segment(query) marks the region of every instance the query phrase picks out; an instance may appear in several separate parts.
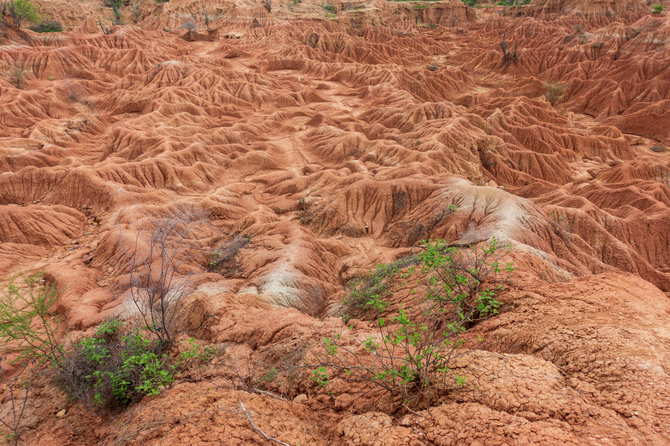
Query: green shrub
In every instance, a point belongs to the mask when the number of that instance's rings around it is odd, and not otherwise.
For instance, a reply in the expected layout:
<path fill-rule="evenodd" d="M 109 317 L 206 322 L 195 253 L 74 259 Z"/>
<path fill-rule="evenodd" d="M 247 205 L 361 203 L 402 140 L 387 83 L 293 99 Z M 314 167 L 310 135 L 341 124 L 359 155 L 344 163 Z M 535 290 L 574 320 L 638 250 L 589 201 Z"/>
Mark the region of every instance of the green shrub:
<path fill-rule="evenodd" d="M 40 18 L 35 9 L 34 5 L 28 0 L 8 0 L 0 3 L 0 6 L 2 14 L 0 14 L 0 21 L 3 17 L 5 12 L 11 17 L 14 28 L 20 28 L 24 20 L 35 23 L 39 21 Z"/>
<path fill-rule="evenodd" d="M 187 346 L 174 360 L 166 353 L 167 345 L 156 339 L 145 329 L 129 328 L 120 321 L 115 319 L 103 323 L 99 326 L 95 335 L 81 339 L 67 355 L 65 364 L 57 379 L 72 398 L 101 409 L 116 411 L 129 406 L 146 396 L 157 395 L 164 389 L 170 387 L 175 380 L 176 373 L 199 362 L 208 362 L 219 352 L 215 346 L 202 347 L 193 338 L 186 341 Z"/>
<path fill-rule="evenodd" d="M 31 30 L 39 33 L 43 33 L 62 32 L 63 28 L 61 24 L 56 20 L 51 19 L 49 20 L 45 20 L 41 22 L 30 27 Z"/>
<path fill-rule="evenodd" d="M 147 335 L 143 330 L 127 329 L 118 319 L 101 324 L 93 337 L 84 338 L 75 345 L 72 351 L 68 353 L 65 366 L 60 374 L 59 380 L 67 392 L 75 399 L 109 410 L 118 410 L 130 405 L 147 395 L 155 395 L 173 383 L 176 366 L 165 352 L 164 344 Z"/>
<path fill-rule="evenodd" d="M 665 7 L 661 4 L 657 4 L 653 6 L 652 10 L 653 14 L 659 14 L 664 11 Z"/>
<path fill-rule="evenodd" d="M 465 342 L 463 333 L 476 322 L 499 313 L 502 303 L 496 299 L 496 293 L 503 286 L 483 287 L 484 282 L 495 282 L 499 274 L 510 274 L 514 269 L 510 262 L 503 266 L 501 260 L 510 250 L 493 237 L 482 247 L 449 244 L 442 240 L 424 241 L 421 254 L 402 259 L 389 265 L 382 265 L 353 283 L 347 305 L 359 314 L 374 314 L 373 324 L 376 335 L 367 337 L 353 348 L 340 333 L 323 341 L 323 353 L 316 353 L 317 363 L 311 377 L 318 386 L 326 387 L 334 371 L 343 379 L 361 382 L 384 389 L 397 401 L 403 405 L 428 408 L 444 390 L 464 385 L 466 378 L 451 371 L 452 362 Z M 409 294 L 412 301 L 394 312 L 390 310 L 391 298 L 398 289 L 407 289 L 410 284 L 414 285 Z"/>

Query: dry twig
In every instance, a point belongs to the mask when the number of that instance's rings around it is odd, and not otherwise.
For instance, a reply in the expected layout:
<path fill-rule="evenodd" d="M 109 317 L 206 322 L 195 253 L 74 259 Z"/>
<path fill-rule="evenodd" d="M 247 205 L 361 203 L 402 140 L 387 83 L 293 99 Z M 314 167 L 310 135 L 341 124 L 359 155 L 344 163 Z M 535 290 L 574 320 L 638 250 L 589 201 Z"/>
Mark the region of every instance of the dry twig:
<path fill-rule="evenodd" d="M 271 437 L 266 434 L 254 424 L 248 412 L 240 399 L 238 399 L 239 404 L 243 411 L 247 420 L 251 426 L 252 430 L 262 436 L 265 440 L 270 441 L 286 446 L 291 446 L 289 444 L 275 438 Z"/>

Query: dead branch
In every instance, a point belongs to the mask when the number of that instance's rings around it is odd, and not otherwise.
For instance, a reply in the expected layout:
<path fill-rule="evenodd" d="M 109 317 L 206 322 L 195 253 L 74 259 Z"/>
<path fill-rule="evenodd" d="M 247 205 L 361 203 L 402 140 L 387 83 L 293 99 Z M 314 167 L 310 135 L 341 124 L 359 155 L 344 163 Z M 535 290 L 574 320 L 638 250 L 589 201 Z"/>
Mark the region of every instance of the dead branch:
<path fill-rule="evenodd" d="M 271 437 L 266 434 L 254 424 L 248 412 L 240 399 L 238 399 L 239 404 L 243 411 L 247 420 L 251 426 L 252 430 L 262 436 L 265 440 L 270 441 L 286 446 L 291 446 L 289 444 L 275 438 Z"/>

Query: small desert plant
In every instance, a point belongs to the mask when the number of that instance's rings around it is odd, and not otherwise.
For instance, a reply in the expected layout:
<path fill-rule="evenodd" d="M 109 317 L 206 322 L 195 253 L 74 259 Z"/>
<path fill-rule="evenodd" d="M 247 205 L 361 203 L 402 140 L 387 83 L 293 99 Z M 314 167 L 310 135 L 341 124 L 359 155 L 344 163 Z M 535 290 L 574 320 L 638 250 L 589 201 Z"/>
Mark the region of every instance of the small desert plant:
<path fill-rule="evenodd" d="M 16 29 L 20 28 L 22 23 L 26 20 L 33 23 L 38 22 L 40 18 L 35 9 L 34 5 L 28 0 L 9 0 L 1 3 L 0 7 L 10 15 L 13 24 Z"/>
<path fill-rule="evenodd" d="M 264 0 L 264 6 L 267 11 L 270 12 L 272 11 L 272 0 Z"/>
<path fill-rule="evenodd" d="M 56 20 L 50 19 L 42 21 L 41 22 L 30 27 L 31 30 L 39 33 L 43 33 L 62 32 L 63 28 L 61 24 Z"/>
<path fill-rule="evenodd" d="M 549 216 L 550 216 L 550 225 L 555 234 L 559 236 L 563 239 L 569 240 L 570 235 L 572 230 L 572 226 L 565 216 L 564 216 L 552 211 Z"/>
<path fill-rule="evenodd" d="M 652 10 L 653 14 L 659 14 L 664 11 L 665 7 L 661 4 L 657 4 L 653 6 Z"/>
<path fill-rule="evenodd" d="M 191 36 L 192 32 L 193 32 L 198 28 L 197 25 L 194 21 L 188 21 L 183 23 L 183 24 L 179 27 L 187 30 L 187 36 L 190 40 Z"/>
<path fill-rule="evenodd" d="M 239 234 L 235 234 L 231 239 L 225 242 L 215 249 L 209 262 L 208 266 L 210 270 L 219 272 L 225 276 L 231 276 L 239 270 L 239 264 L 236 258 L 240 250 L 248 246 L 251 240 L 251 235 L 243 236 Z"/>
<path fill-rule="evenodd" d="M 34 359 L 48 362 L 57 367 L 62 365 L 64 358 L 63 346 L 58 342 L 56 333 L 60 320 L 54 315 L 54 308 L 58 295 L 53 284 L 47 283 L 42 273 L 32 273 L 19 275 L 11 278 L 3 287 L 0 297 L 0 346 L 3 350 L 19 352 L 19 359 Z"/>
<path fill-rule="evenodd" d="M 100 28 L 104 35 L 108 35 L 112 32 L 111 31 L 108 27 L 104 26 L 99 16 L 97 22 Z"/>
<path fill-rule="evenodd" d="M 202 7 L 202 13 L 206 28 L 209 33 L 211 31 L 210 26 L 211 20 L 208 12 L 204 5 Z"/>
<path fill-rule="evenodd" d="M 25 85 L 25 80 L 32 71 L 31 69 L 26 67 L 23 63 L 16 63 L 6 74 L 10 79 L 13 85 L 18 89 L 22 89 Z"/>
<path fill-rule="evenodd" d="M 389 265 L 381 265 L 352 287 L 351 303 L 362 307 L 357 310 L 364 314 L 375 313 L 373 323 L 376 335 L 369 336 L 352 347 L 341 334 L 323 340 L 324 354 L 316 353 L 317 366 L 312 373 L 312 379 L 321 387 L 327 386 L 333 371 L 343 379 L 366 383 L 384 390 L 407 406 L 429 407 L 442 391 L 464 384 L 465 378 L 452 372 L 452 362 L 465 342 L 463 334 L 471 324 L 498 313 L 502 303 L 495 299 L 495 293 L 501 286 L 482 288 L 484 280 L 491 282 L 504 269 L 511 274 L 513 270 L 512 264 L 502 267 L 501 260 L 510 249 L 493 238 L 482 247 L 453 245 L 440 240 L 424 241 L 421 253 Z M 406 289 L 409 283 L 416 283 L 419 288 L 410 290 L 412 297 L 419 289 L 424 296 L 389 316 L 390 298 L 398 289 Z"/>
<path fill-rule="evenodd" d="M 0 364 L 0 381 L 4 384 L 7 389 L 7 398 L 4 400 L 9 400 L 11 409 L 9 421 L 0 419 L 0 424 L 4 427 L 0 431 L 0 435 L 4 436 L 6 440 L 17 446 L 19 442 L 23 427 L 23 419 L 25 411 L 29 398 L 32 381 L 32 376 L 28 376 L 27 369 L 31 361 L 24 361 L 15 372 L 12 378 L 8 377 L 4 368 Z M 0 362 L 5 358 L 0 358 Z"/>
<path fill-rule="evenodd" d="M 132 1 L 130 4 L 133 16 L 133 23 L 137 23 L 142 13 L 141 9 L 136 1 Z"/>
<path fill-rule="evenodd" d="M 323 9 L 332 14 L 337 14 L 337 9 L 335 6 L 328 4 L 322 6 Z"/>
<path fill-rule="evenodd" d="M 510 51 L 506 39 L 506 33 L 504 33 L 500 45 L 502 50 L 503 56 L 503 60 L 508 63 L 516 60 L 518 56 L 517 55 L 517 43 L 518 42 L 514 41 L 513 51 Z"/>
<path fill-rule="evenodd" d="M 555 82 L 547 82 L 544 84 L 545 92 L 545 97 L 552 105 L 556 105 L 561 97 L 566 87 L 566 85 Z"/>

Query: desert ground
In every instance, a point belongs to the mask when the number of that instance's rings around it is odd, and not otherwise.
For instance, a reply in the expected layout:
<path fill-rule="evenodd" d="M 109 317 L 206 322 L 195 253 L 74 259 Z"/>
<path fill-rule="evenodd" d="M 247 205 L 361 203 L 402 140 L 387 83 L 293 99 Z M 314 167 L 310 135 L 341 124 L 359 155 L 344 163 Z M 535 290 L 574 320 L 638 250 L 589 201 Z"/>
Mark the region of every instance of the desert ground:
<path fill-rule="evenodd" d="M 199 345 L 201 356 L 176 369 L 170 383 L 117 411 L 68 393 L 51 364 L 38 361 L 21 368 L 20 343 L 0 339 L 4 376 L 0 388 L 0 418 L 11 425 L 14 408 L 26 401 L 16 435 L 0 426 L 9 444 L 48 445 L 471 445 L 530 444 L 557 445 L 668 445 L 670 436 L 670 14 L 640 0 L 535 0 L 519 5 L 467 4 L 461 1 L 211 0 L 131 1 L 114 8 L 100 0 L 34 0 L 39 16 L 60 22 L 63 32 L 34 32 L 28 20 L 16 28 L 7 14 L 0 26 L 0 280 L 35 271 L 57 293 L 48 317 L 66 357 L 105 321 L 142 324 L 137 298 L 169 266 L 176 327 L 164 360 L 174 362 L 189 345 Z M 429 303 L 416 256 L 429 240 L 439 240 L 466 253 L 498 240 L 502 264 L 513 264 L 513 272 L 492 275 L 497 309 L 466 323 L 456 355 L 441 374 L 457 381 L 430 387 L 384 386 L 369 366 L 385 354 L 364 346 L 367 339 L 377 339 L 405 313 Z M 403 284 L 385 275 L 382 313 L 351 312 L 352 293 L 363 290 L 378 265 L 395 265 L 405 272 L 412 261 L 417 269 Z M 351 369 L 333 366 L 323 339 L 334 339 L 349 355 Z M 157 228 L 175 228 L 156 244 Z"/>

